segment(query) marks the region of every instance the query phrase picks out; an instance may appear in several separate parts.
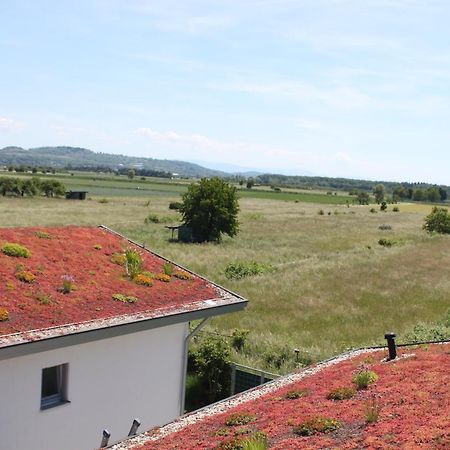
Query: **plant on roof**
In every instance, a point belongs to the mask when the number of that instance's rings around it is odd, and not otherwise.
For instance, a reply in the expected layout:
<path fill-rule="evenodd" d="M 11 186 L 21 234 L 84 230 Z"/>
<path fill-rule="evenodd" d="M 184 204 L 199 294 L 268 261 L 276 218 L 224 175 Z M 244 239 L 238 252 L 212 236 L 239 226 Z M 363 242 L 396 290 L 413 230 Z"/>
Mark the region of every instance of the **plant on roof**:
<path fill-rule="evenodd" d="M 73 290 L 74 286 L 74 278 L 70 275 L 69 275 L 66 274 L 61 277 L 62 282 L 62 286 L 60 289 L 64 294 L 68 294 L 69 293 Z"/>
<path fill-rule="evenodd" d="M 332 400 L 339 401 L 346 400 L 352 398 L 356 394 L 356 390 L 354 388 L 348 387 L 341 387 L 336 389 L 335 389 L 328 393 L 327 395 L 327 399 Z"/>
<path fill-rule="evenodd" d="M 378 380 L 378 376 L 374 371 L 367 369 L 363 367 L 363 368 L 359 369 L 353 378 L 353 382 L 355 383 L 358 390 L 366 389 L 370 384 L 374 383 Z"/>
<path fill-rule="evenodd" d="M 102 248 L 103 247 L 99 244 L 96 244 L 92 247 L 97 250 L 101 250 Z"/>
<path fill-rule="evenodd" d="M 283 398 L 290 400 L 298 399 L 299 398 L 304 397 L 307 393 L 307 391 L 303 389 L 294 389 L 285 394 L 287 395 Z"/>
<path fill-rule="evenodd" d="M 36 295 L 36 299 L 39 304 L 44 305 L 48 305 L 52 303 L 52 299 L 50 295 L 49 294 L 41 293 L 41 292 Z"/>
<path fill-rule="evenodd" d="M 115 253 L 111 256 L 110 261 L 113 263 L 118 265 L 125 266 L 127 259 L 126 261 L 126 257 L 124 253 Z"/>
<path fill-rule="evenodd" d="M 7 243 L 2 246 L 1 250 L 5 255 L 13 257 L 21 257 L 28 258 L 31 256 L 31 252 L 25 247 L 19 244 L 15 243 Z"/>
<path fill-rule="evenodd" d="M 133 281 L 137 284 L 146 286 L 150 287 L 154 285 L 153 284 L 152 278 L 144 274 L 139 274 L 133 278 Z"/>
<path fill-rule="evenodd" d="M 310 436 L 319 433 L 329 433 L 338 429 L 342 424 L 336 419 L 319 416 L 316 416 L 304 422 L 293 428 L 293 433 L 302 436 Z"/>
<path fill-rule="evenodd" d="M 368 424 L 377 422 L 381 411 L 380 394 L 373 393 L 364 403 L 365 422 Z"/>
<path fill-rule="evenodd" d="M 188 280 L 193 279 L 193 276 L 188 272 L 184 270 L 178 270 L 174 272 L 174 276 L 179 279 L 184 280 Z"/>
<path fill-rule="evenodd" d="M 244 425 L 249 423 L 256 419 L 256 416 L 246 413 L 232 413 L 227 419 L 225 422 L 226 427 L 227 426 L 231 426 Z"/>
<path fill-rule="evenodd" d="M 125 303 L 136 303 L 138 302 L 138 298 L 132 296 L 128 296 L 118 293 L 112 295 L 113 300 L 119 301 Z"/>
<path fill-rule="evenodd" d="M 265 432 L 258 431 L 249 436 L 245 438 L 240 437 L 236 437 L 231 440 L 226 440 L 219 443 L 216 447 L 217 450 L 266 450 L 268 447 L 267 436 Z M 251 430 L 245 429 L 247 434 Z"/>
<path fill-rule="evenodd" d="M 128 248 L 125 252 L 125 265 L 127 274 L 130 279 L 133 279 L 142 272 L 143 268 L 143 264 L 141 254 L 137 250 L 132 248 Z"/>
<path fill-rule="evenodd" d="M 52 239 L 52 237 L 49 233 L 42 231 L 38 231 L 34 234 L 39 238 L 44 239 Z"/>
<path fill-rule="evenodd" d="M 173 272 L 173 264 L 169 263 L 171 262 L 166 261 L 163 266 L 163 271 L 165 275 L 172 276 Z"/>
<path fill-rule="evenodd" d="M 0 322 L 4 322 L 9 320 L 9 311 L 4 308 L 0 308 Z"/>
<path fill-rule="evenodd" d="M 171 277 L 170 276 L 163 273 L 159 273 L 155 275 L 155 279 L 159 280 L 160 281 L 166 282 L 170 282 Z"/>
<path fill-rule="evenodd" d="M 24 270 L 22 270 L 16 273 L 16 278 L 20 281 L 27 283 L 33 283 L 36 279 L 36 277 L 32 272 Z"/>

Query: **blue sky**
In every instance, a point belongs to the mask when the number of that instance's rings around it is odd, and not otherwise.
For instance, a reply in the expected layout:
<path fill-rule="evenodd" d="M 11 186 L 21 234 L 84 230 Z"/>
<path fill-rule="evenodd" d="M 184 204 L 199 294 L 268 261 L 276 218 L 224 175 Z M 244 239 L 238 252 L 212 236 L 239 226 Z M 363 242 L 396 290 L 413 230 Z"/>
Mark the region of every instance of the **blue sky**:
<path fill-rule="evenodd" d="M 450 184 L 450 114 L 450 2 L 443 0 L 109 0 L 48 1 L 0 0 L 0 146 L 17 145 L 27 148 L 48 145 L 82 146 L 97 151 L 162 158 L 225 163 L 273 172 L 297 173 L 310 172 L 318 175 L 389 180 L 422 181 Z"/>

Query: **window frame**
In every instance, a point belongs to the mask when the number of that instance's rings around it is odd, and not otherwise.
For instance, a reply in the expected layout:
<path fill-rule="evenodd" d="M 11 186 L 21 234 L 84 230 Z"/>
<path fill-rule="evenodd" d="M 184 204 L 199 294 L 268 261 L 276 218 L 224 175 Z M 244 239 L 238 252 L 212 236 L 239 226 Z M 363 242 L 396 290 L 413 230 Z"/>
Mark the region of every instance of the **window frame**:
<path fill-rule="evenodd" d="M 63 404 L 70 403 L 67 397 L 68 373 L 68 363 L 67 363 L 46 367 L 42 369 L 41 376 L 41 392 L 40 409 L 44 410 L 58 406 Z M 57 392 L 54 394 L 44 396 L 44 394 L 45 372 L 48 369 L 52 369 L 56 367 L 56 388 Z"/>

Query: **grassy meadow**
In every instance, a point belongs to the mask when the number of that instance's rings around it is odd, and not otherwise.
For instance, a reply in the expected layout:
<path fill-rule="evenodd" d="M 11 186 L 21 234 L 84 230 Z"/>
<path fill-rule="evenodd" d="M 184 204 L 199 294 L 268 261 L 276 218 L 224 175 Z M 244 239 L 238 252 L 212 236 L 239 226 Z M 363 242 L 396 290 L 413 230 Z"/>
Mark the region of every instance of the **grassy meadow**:
<path fill-rule="evenodd" d="M 298 361 L 325 359 L 348 348 L 382 342 L 385 331 L 394 331 L 400 336 L 419 322 L 432 322 L 441 318 L 450 306 L 450 236 L 429 236 L 422 229 L 424 216 L 432 209 L 430 205 L 400 204 L 397 212 L 370 213 L 371 206 L 329 204 L 337 195 L 299 193 L 286 195 L 315 195 L 321 198 L 313 201 L 287 200 L 280 194 L 268 192 L 273 197 L 243 196 L 240 201 L 240 232 L 236 238 L 225 238 L 221 244 L 186 244 L 170 241 L 170 232 L 164 226 L 178 223 L 178 213 L 167 208 L 170 201 L 179 201 L 179 195 L 186 187 L 179 184 L 149 182 L 144 195 L 140 180 L 129 183 L 133 188 L 112 188 L 106 183 L 119 183 L 115 180 L 103 180 L 86 201 L 38 198 L 0 198 L 0 226 L 43 226 L 71 224 L 86 225 L 106 225 L 240 294 L 251 301 L 246 311 L 213 319 L 207 331 L 229 334 L 236 328 L 251 330 L 244 350 L 233 356 L 237 362 L 278 372 L 289 371 L 296 363 L 294 348 L 300 349 Z M 224 274 L 225 265 L 239 261 L 253 261 L 273 265 L 277 271 L 238 280 L 228 280 Z M 148 214 L 158 215 L 163 223 L 143 223 Z M 391 240 L 395 245 L 386 248 L 377 243 L 382 238 Z M 391 230 L 380 230 L 379 225 L 391 225 Z M 128 191 L 127 195 L 117 195 L 116 189 Z M 317 214 L 322 208 L 324 215 Z"/>

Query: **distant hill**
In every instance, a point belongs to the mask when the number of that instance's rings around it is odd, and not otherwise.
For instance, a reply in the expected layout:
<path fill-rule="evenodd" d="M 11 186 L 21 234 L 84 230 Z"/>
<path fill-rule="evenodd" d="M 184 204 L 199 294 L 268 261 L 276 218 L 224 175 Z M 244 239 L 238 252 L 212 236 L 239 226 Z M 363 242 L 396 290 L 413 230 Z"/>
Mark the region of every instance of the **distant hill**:
<path fill-rule="evenodd" d="M 124 167 L 148 169 L 164 172 L 175 173 L 185 177 L 195 177 L 230 176 L 227 173 L 216 170 L 208 169 L 197 164 L 181 161 L 128 156 L 115 154 L 101 153 L 97 153 L 84 148 L 72 147 L 42 147 L 27 149 L 11 146 L 0 149 L 0 165 L 11 165 L 40 166 L 58 168 L 77 167 L 94 168 L 101 167 L 115 169 L 119 169 Z"/>

